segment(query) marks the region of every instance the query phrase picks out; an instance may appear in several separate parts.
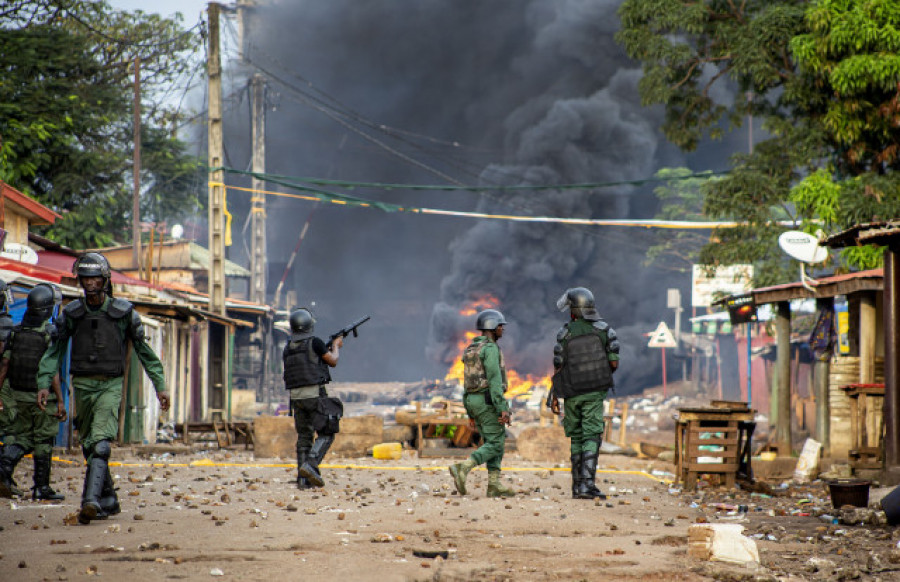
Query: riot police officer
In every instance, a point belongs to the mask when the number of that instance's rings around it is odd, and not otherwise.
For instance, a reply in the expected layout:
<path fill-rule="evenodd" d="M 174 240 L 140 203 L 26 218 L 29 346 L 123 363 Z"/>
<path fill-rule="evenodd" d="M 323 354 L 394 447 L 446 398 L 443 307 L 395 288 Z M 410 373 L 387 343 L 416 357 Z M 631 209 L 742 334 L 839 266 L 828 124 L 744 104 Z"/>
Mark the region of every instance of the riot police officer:
<path fill-rule="evenodd" d="M 487 497 L 510 497 L 516 494 L 500 482 L 500 471 L 505 445 L 505 425 L 510 425 L 510 410 L 504 395 L 508 385 L 502 352 L 496 342 L 502 337 L 507 322 L 500 311 L 489 309 L 478 313 L 475 327 L 483 334 L 474 338 L 473 343 L 466 348 L 463 355 L 464 371 L 464 403 L 470 422 L 474 423 L 484 442 L 466 461 L 452 465 L 449 469 L 458 493 L 463 496 L 467 493 L 466 480 L 468 473 L 475 467 L 483 463 L 487 466 L 489 478 L 487 492 Z"/>
<path fill-rule="evenodd" d="M 579 499 L 607 498 L 595 485 L 598 455 L 604 430 L 604 402 L 607 392 L 614 387 L 613 373 L 618 367 L 619 344 L 616 333 L 599 315 L 595 307 L 593 294 L 583 286 L 567 290 L 557 302 L 559 311 L 570 310 L 570 320 L 558 331 L 553 360 L 555 370 L 548 404 L 556 415 L 560 413 L 559 398 L 563 398 L 565 415 L 563 421 L 566 436 L 570 438 L 570 447 L 572 467 L 572 496 Z"/>
<path fill-rule="evenodd" d="M 84 525 L 95 519 L 103 519 L 120 511 L 108 466 L 111 449 L 110 442 L 117 437 L 119 408 L 123 395 L 123 380 L 127 341 L 131 342 L 134 354 L 140 361 L 153 384 L 162 410 L 167 411 L 170 403 L 161 362 L 146 342 L 140 316 L 126 300 L 112 297 L 111 270 L 105 256 L 90 251 L 77 259 L 73 266 L 73 272 L 84 291 L 84 298 L 71 301 L 62 311 L 57 325 L 58 337 L 41 359 L 38 376 L 38 389 L 46 389 L 60 368 L 68 339 L 72 339 L 70 370 L 77 412 L 75 424 L 88 465 L 78 520 Z"/>
<path fill-rule="evenodd" d="M 50 486 L 50 479 L 52 444 L 58 431 L 58 423 L 67 417 L 58 374 L 52 380 L 53 397 L 48 390 L 37 391 L 38 364 L 57 332 L 50 320 L 54 309 L 62 297 L 57 287 L 41 282 L 28 293 L 26 310 L 21 324 L 14 327 L 6 343 L 0 363 L 0 385 L 8 380 L 17 413 L 12 423 L 1 433 L 5 446 L 0 455 L 0 496 L 12 497 L 15 492 L 12 477 L 16 466 L 25 454 L 33 451 L 34 467 L 34 484 L 32 498 L 36 500 L 63 500 L 64 496 L 56 493 Z"/>
<path fill-rule="evenodd" d="M 307 308 L 298 308 L 289 315 L 291 337 L 283 352 L 283 361 L 285 388 L 289 391 L 291 408 L 297 434 L 296 448 L 298 468 L 297 486 L 302 490 L 313 486 L 322 487 L 324 482 L 319 471 L 319 465 L 333 442 L 338 428 L 333 420 L 329 422 L 323 407 L 335 400 L 328 398 L 325 386 L 331 379 L 329 367 L 336 367 L 339 357 L 339 351 L 343 344 L 343 337 L 337 337 L 328 347 L 322 339 L 313 335 L 316 320 Z"/>
<path fill-rule="evenodd" d="M 0 280 L 0 353 L 4 348 L 5 344 L 15 323 L 9 313 L 9 309 L 12 299 L 10 290 L 6 282 Z M 0 437 L 4 434 L 14 419 L 16 410 L 12 391 L 8 384 L 0 384 Z M 10 482 L 11 494 L 17 496 L 22 495 L 22 491 L 17 488 L 14 482 Z M 0 444 L 0 454 L 2 454 L 4 444 Z"/>

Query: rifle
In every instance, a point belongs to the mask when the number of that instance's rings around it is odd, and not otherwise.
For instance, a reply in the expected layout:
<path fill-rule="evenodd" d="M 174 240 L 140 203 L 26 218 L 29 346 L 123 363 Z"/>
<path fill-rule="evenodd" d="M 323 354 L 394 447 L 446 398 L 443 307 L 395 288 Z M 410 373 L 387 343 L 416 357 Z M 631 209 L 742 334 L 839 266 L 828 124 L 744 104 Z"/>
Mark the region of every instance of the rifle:
<path fill-rule="evenodd" d="M 330 338 L 326 345 L 326 349 L 330 349 L 333 343 L 338 337 L 344 338 L 352 333 L 354 337 L 358 337 L 358 327 L 359 327 L 370 319 L 370 316 L 365 316 L 338 331 L 330 336 Z"/>

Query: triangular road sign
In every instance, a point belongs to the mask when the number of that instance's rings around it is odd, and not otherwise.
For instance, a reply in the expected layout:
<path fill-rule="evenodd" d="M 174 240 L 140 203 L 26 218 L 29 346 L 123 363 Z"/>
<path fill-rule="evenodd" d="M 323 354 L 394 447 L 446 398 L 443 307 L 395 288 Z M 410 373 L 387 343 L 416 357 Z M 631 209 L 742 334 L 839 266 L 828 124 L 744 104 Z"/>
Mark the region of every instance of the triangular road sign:
<path fill-rule="evenodd" d="M 661 322 L 655 331 L 651 332 L 648 347 L 655 348 L 677 348 L 677 343 L 673 335 L 664 322 Z"/>

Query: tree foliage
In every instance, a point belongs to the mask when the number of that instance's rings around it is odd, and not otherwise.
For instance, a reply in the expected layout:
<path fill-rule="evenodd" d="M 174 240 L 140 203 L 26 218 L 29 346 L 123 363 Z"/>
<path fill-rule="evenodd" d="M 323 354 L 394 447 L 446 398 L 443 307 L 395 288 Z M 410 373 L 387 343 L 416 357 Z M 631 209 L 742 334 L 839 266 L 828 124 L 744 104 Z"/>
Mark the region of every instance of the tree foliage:
<path fill-rule="evenodd" d="M 199 166 L 165 125 L 174 119 L 174 107 L 165 94 L 188 76 L 192 63 L 189 57 L 197 49 L 200 35 L 183 27 L 180 16 L 172 19 L 144 13 L 115 11 L 107 3 L 84 0 L 19 0 L 0 7 L 0 54 L 4 54 L 4 65 L 0 71 L 0 178 L 64 214 L 49 233 L 60 242 L 77 247 L 105 245 L 116 239 L 130 239 L 133 142 L 133 80 L 135 59 L 139 57 L 142 92 L 142 220 L 176 220 L 198 212 Z"/>
<path fill-rule="evenodd" d="M 645 75 L 640 88 L 644 103 L 665 105 L 667 138 L 684 149 L 694 149 L 701 140 L 721 137 L 724 131 L 740 126 L 749 114 L 760 120 L 765 137 L 750 154 L 734 155 L 731 175 L 704 187 L 704 212 L 715 218 L 730 216 L 745 223 L 745 227 L 720 232 L 717 240 L 703 247 L 701 261 L 711 264 L 755 262 L 757 285 L 795 279 L 795 269 L 778 250 L 775 237 L 786 228 L 778 221 L 790 221 L 811 232 L 819 228 L 835 231 L 863 222 L 900 216 L 897 177 L 898 151 L 897 137 L 900 124 L 900 5 L 894 0 L 748 0 L 744 1 L 626 0 L 620 10 L 623 28 L 618 37 L 630 55 L 643 63 Z M 851 267 L 871 267 L 878 252 L 856 250 L 842 255 Z"/>
<path fill-rule="evenodd" d="M 653 191 L 661 205 L 656 217 L 663 220 L 681 220 L 702 222 L 708 220 L 703 211 L 703 197 L 702 188 L 708 181 L 720 179 L 710 173 L 706 176 L 693 176 L 694 172 L 688 168 L 664 168 L 655 173 L 656 178 L 667 180 Z M 679 229 L 664 229 L 657 234 L 658 242 L 649 248 L 645 263 L 665 269 L 683 273 L 690 273 L 693 264 L 698 263 L 700 251 L 710 238 L 710 231 Z"/>

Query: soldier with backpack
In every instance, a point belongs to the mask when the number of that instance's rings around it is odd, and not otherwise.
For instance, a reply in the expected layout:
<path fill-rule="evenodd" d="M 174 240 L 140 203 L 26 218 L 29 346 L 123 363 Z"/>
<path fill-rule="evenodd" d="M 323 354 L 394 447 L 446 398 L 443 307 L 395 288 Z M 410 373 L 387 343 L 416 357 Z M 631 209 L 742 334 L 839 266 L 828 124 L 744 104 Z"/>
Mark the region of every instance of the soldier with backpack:
<path fill-rule="evenodd" d="M 619 344 L 616 333 L 598 314 L 591 291 L 583 287 L 569 288 L 557 302 L 559 311 L 570 310 L 570 320 L 557 333 L 553 361 L 555 371 L 552 380 L 552 387 L 547 404 L 555 414 L 560 414 L 560 398 L 564 400 L 564 412 L 563 425 L 566 436 L 570 438 L 570 447 L 572 467 L 572 497 L 578 499 L 606 499 L 605 495 L 595 485 L 598 456 L 604 430 L 604 401 L 608 391 L 614 387 L 613 374 L 618 366 Z"/>
<path fill-rule="evenodd" d="M 474 422 L 484 442 L 466 461 L 452 465 L 449 469 L 459 495 L 467 494 L 466 477 L 473 468 L 481 464 L 486 464 L 489 478 L 487 492 L 487 497 L 510 497 L 516 494 L 500 482 L 500 472 L 505 444 L 505 426 L 510 424 L 510 409 L 504 395 L 507 388 L 507 380 L 502 353 L 497 344 L 503 333 L 506 322 L 502 313 L 489 308 L 479 313 L 476 319 L 476 328 L 482 332 L 466 349 L 463 356 L 464 370 L 464 404 L 470 421 Z"/>

